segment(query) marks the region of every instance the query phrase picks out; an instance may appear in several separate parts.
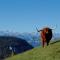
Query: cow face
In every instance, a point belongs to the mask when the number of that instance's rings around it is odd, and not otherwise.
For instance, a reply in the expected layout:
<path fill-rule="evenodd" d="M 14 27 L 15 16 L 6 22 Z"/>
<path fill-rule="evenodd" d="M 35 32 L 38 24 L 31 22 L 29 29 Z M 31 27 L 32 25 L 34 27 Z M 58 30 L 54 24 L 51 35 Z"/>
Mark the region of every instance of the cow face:
<path fill-rule="evenodd" d="M 48 28 L 44 28 L 46 29 L 43 29 L 46 34 L 48 34 Z"/>

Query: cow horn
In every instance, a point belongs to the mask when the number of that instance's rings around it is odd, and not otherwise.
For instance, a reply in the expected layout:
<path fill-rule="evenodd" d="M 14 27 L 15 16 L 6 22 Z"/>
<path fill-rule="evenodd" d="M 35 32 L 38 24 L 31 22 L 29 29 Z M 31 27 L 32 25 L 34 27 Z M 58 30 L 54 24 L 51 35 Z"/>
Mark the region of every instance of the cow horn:
<path fill-rule="evenodd" d="M 36 27 L 37 32 L 39 32 L 43 30 L 38 30 Z"/>
<path fill-rule="evenodd" d="M 40 31 L 38 30 L 36 26 L 37 33 L 38 32 Z"/>

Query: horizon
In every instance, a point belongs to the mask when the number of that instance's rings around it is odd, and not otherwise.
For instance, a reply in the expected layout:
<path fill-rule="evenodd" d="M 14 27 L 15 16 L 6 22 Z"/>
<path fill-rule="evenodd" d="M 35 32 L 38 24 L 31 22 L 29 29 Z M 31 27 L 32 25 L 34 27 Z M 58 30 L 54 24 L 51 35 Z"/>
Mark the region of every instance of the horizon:
<path fill-rule="evenodd" d="M 25 33 L 25 32 L 29 33 L 38 32 L 36 30 L 36 26 L 38 29 L 42 29 L 43 27 L 47 27 L 46 26 L 54 29 L 53 32 L 54 33 L 60 33 L 60 22 L 59 24 L 60 16 L 60 0 L 52 0 L 54 1 L 50 0 L 29 0 L 31 1 L 25 0 L 21 0 L 23 1 L 17 0 L 8 0 L 10 1 L 6 0 L 1 0 L 0 3 L 0 31 L 7 31 L 14 32 Z"/>

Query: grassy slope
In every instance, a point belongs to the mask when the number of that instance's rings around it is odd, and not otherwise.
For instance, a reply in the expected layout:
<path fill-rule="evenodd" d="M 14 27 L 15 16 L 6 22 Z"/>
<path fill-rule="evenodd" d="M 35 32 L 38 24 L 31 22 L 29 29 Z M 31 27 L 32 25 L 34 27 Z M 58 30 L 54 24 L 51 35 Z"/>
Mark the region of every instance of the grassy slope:
<path fill-rule="evenodd" d="M 51 45 L 44 47 L 46 48 L 38 47 L 24 53 L 17 55 L 7 59 L 5 60 L 60 60 L 60 42 L 57 42 L 53 44 L 49 44 Z"/>

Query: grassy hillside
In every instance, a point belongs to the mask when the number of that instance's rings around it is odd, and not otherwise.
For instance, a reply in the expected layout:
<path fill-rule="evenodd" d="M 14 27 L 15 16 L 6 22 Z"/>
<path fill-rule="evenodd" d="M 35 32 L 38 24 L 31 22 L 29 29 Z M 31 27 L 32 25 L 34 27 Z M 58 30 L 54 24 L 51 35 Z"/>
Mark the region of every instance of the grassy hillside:
<path fill-rule="evenodd" d="M 38 47 L 24 53 L 11 57 L 7 59 L 4 60 L 60 60 L 60 42 L 56 42 L 51 44 L 50 45 L 45 47 L 46 48 Z"/>

